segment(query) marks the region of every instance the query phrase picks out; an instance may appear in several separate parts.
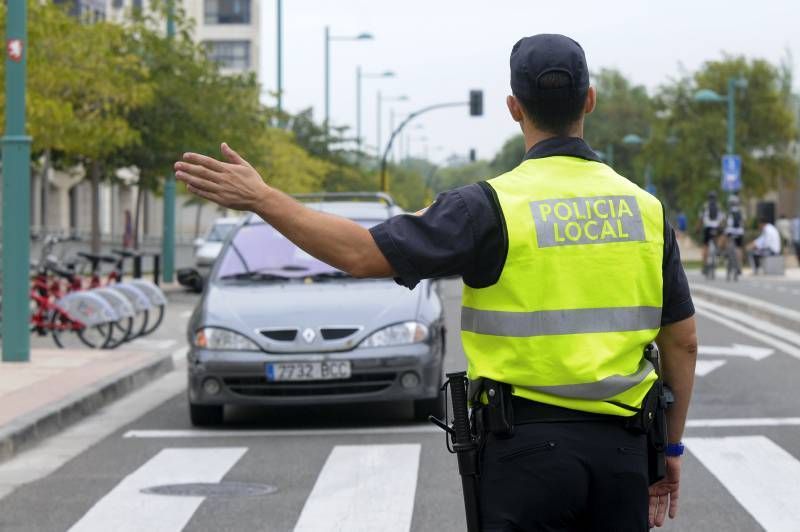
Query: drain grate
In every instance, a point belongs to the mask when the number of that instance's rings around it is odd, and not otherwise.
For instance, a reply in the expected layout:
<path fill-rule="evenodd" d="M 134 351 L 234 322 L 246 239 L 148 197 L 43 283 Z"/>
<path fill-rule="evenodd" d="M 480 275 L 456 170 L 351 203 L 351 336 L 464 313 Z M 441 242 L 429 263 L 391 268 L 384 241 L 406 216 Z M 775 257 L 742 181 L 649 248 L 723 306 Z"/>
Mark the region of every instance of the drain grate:
<path fill-rule="evenodd" d="M 277 492 L 277 487 L 266 484 L 239 482 L 222 482 L 218 483 L 190 483 L 163 485 L 150 487 L 142 489 L 141 493 L 172 496 L 194 496 L 214 498 L 255 497 L 270 495 Z"/>

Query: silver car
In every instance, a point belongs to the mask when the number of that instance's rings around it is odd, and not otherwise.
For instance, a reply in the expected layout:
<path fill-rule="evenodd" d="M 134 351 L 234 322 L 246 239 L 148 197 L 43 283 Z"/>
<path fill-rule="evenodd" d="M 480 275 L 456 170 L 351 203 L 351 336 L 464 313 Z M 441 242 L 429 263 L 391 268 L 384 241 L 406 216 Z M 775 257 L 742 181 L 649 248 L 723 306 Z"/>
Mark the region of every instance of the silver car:
<path fill-rule="evenodd" d="M 204 238 L 198 238 L 194 240 L 195 256 L 196 267 L 209 269 L 213 264 L 220 252 L 226 237 L 241 222 L 240 218 L 232 217 L 217 218 Z"/>
<path fill-rule="evenodd" d="M 226 404 L 290 405 L 385 401 L 413 401 L 415 418 L 440 413 L 442 372 L 445 343 L 443 307 L 434 282 L 424 281 L 411 291 L 388 279 L 354 279 L 308 255 L 256 216 L 250 216 L 237 227 L 225 244 L 215 264 L 207 288 L 189 322 L 188 398 L 192 424 L 203 426 L 222 423 Z M 309 207 L 343 216 L 369 227 L 402 212 L 386 194 L 303 196 Z"/>

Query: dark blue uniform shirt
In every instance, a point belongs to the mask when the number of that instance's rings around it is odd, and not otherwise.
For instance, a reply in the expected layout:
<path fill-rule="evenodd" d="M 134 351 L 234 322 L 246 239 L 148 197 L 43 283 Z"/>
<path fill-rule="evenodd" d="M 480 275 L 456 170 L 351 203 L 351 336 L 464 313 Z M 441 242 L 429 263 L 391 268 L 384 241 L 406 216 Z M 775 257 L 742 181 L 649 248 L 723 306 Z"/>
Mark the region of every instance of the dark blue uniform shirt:
<path fill-rule="evenodd" d="M 370 229 L 374 240 L 397 274 L 397 282 L 411 289 L 422 279 L 460 275 L 467 285 L 474 288 L 488 287 L 497 282 L 504 266 L 508 248 L 507 235 L 501 210 L 493 189 L 484 181 L 442 193 L 422 215 L 402 215 L 394 217 Z M 663 284 L 663 306 L 661 324 L 665 325 L 685 319 L 694 314 L 694 308 L 674 232 L 665 217 L 664 221 Z M 539 158 L 558 155 L 578 157 L 599 162 L 598 157 L 581 138 L 551 138 L 538 143 L 527 153 L 525 159 Z"/>

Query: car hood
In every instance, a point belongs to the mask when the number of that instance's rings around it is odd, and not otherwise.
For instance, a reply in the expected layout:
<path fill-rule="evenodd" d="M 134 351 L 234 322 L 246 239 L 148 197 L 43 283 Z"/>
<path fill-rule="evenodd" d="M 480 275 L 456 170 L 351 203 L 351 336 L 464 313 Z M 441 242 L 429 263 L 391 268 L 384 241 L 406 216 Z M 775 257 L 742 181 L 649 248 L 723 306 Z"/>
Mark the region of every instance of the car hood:
<path fill-rule="evenodd" d="M 190 325 L 191 331 L 203 326 L 219 326 L 239 332 L 256 342 L 264 350 L 278 353 L 301 352 L 323 352 L 349 350 L 375 331 L 388 325 L 417 318 L 422 285 L 410 291 L 387 280 L 338 280 L 317 283 L 243 284 L 209 284 L 200 311 Z"/>

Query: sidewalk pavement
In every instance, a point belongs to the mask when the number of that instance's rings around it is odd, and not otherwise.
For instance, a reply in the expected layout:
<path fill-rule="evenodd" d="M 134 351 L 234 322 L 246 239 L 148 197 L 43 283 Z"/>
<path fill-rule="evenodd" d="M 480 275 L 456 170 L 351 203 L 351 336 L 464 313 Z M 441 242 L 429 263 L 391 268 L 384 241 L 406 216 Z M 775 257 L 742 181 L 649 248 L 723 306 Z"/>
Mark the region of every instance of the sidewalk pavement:
<path fill-rule="evenodd" d="M 129 350 L 96 350 L 32 349 L 30 362 L 0 362 L 0 462 L 10 458 L 22 450 L 82 419 L 105 405 L 173 369 L 173 358 L 171 354 Z"/>

